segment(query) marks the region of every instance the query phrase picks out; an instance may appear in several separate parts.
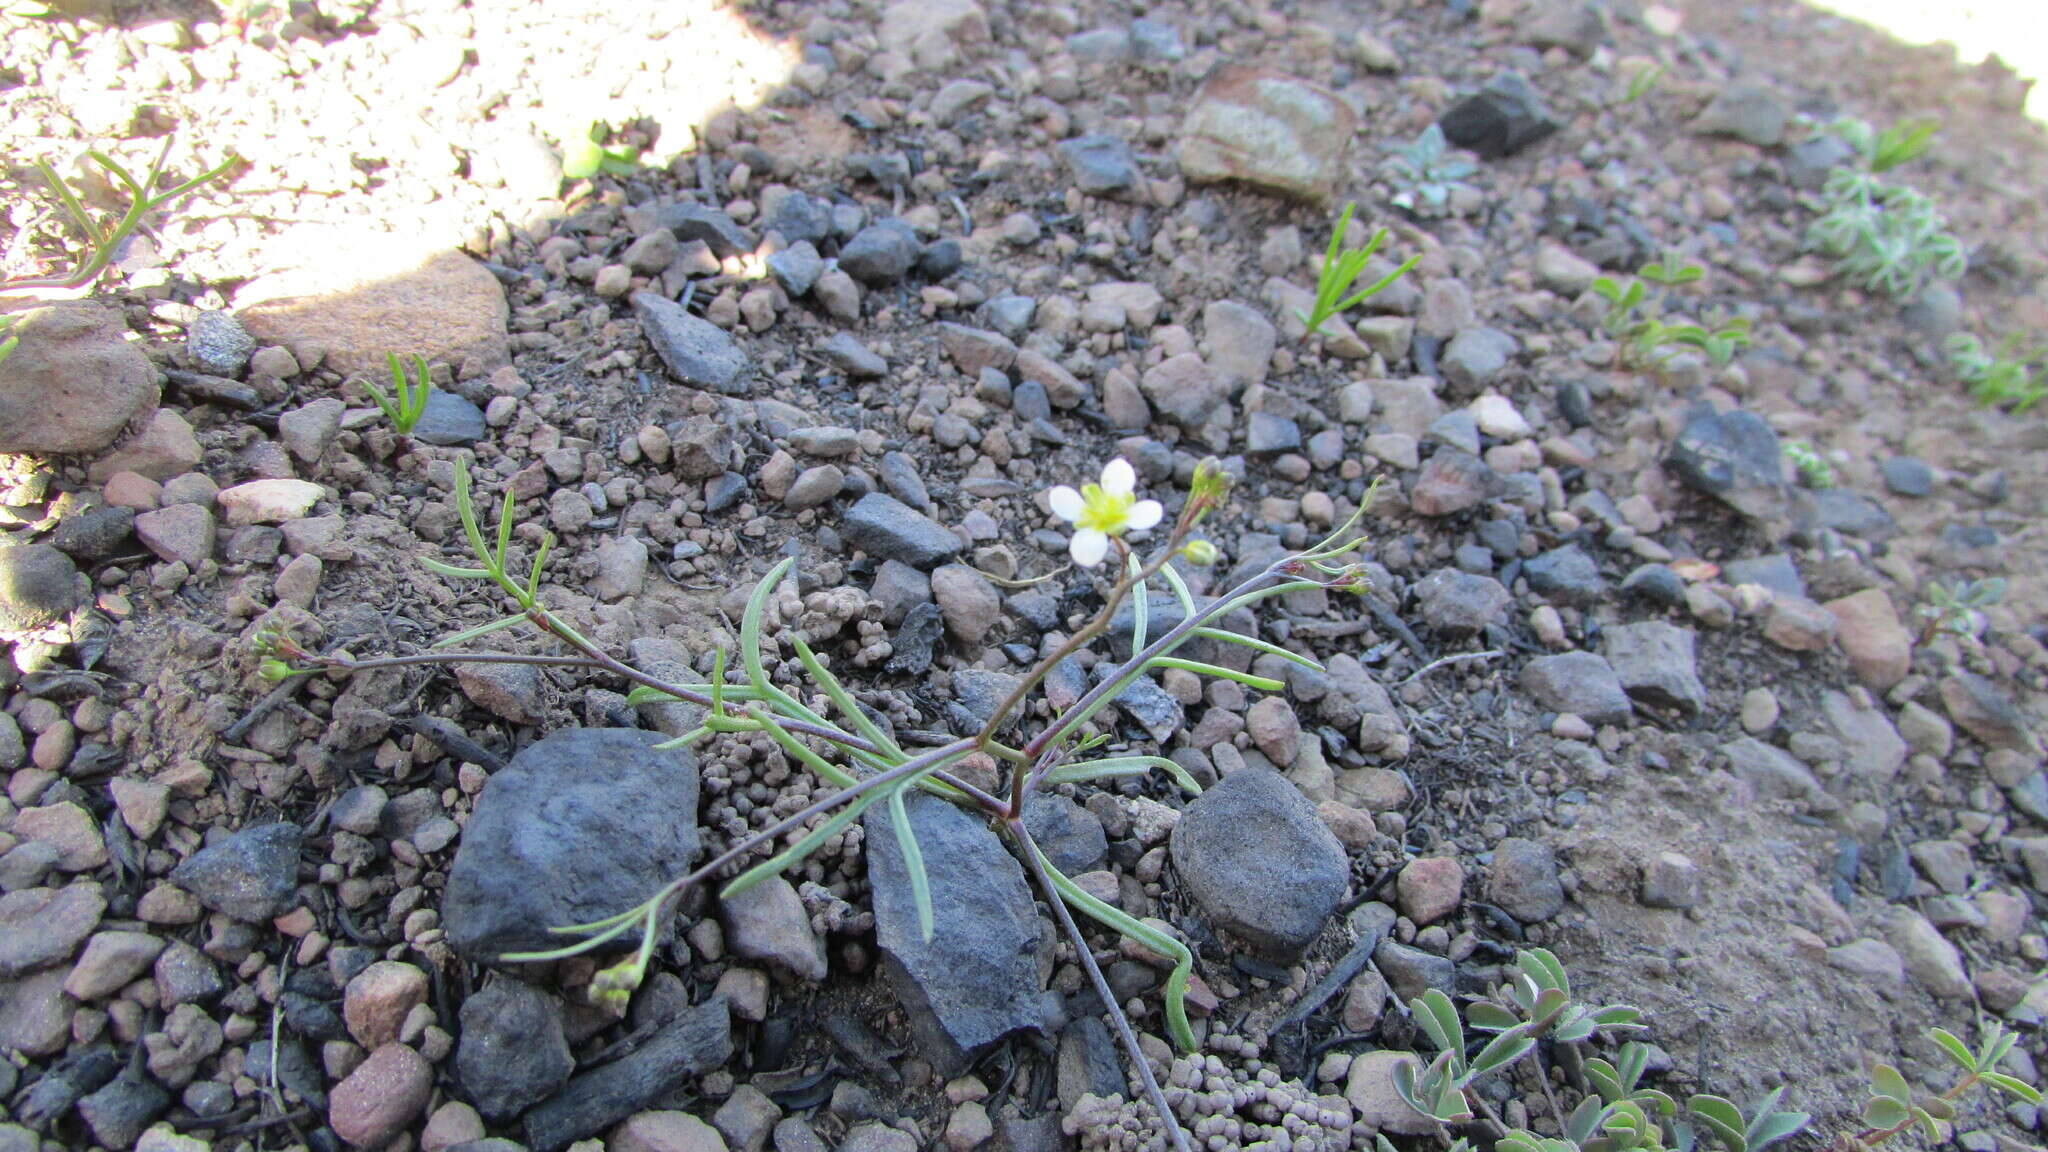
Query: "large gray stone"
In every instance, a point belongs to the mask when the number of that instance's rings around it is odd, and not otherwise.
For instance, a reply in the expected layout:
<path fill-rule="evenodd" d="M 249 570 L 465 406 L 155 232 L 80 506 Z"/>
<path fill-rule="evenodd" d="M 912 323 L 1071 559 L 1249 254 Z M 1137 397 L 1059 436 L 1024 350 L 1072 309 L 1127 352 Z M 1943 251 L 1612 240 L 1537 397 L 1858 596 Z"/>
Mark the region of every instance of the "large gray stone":
<path fill-rule="evenodd" d="M 697 820 L 699 780 L 696 758 L 686 749 L 655 750 L 663 734 L 633 729 L 573 729 L 554 734 L 524 749 L 488 782 L 465 829 L 446 887 L 441 916 L 451 945 L 466 958 L 489 962 L 504 953 L 555 948 L 564 941 L 550 927 L 592 922 L 626 910 L 689 869 L 701 849 Z"/>
<path fill-rule="evenodd" d="M 1627 720 L 1633 711 L 1630 701 L 1612 667 L 1599 655 L 1582 650 L 1538 657 L 1525 666 L 1520 677 L 1521 687 L 1542 707 L 1556 712 L 1576 714 L 1593 723 L 1619 723 Z"/>
<path fill-rule="evenodd" d="M 290 910 L 294 902 L 301 831 L 296 825 L 279 822 L 244 829 L 190 856 L 170 874 L 171 881 L 195 895 L 206 907 L 241 921 L 265 922 Z"/>
<path fill-rule="evenodd" d="M 1319 818 L 1315 807 L 1286 777 L 1265 768 L 1243 768 L 1190 802 L 1171 834 L 1170 855 L 1183 884 L 1213 924 L 1243 939 L 1263 955 L 1282 960 L 1292 959 L 1317 937 L 1347 891 L 1349 870 L 1344 849 Z"/>
<path fill-rule="evenodd" d="M 81 590 L 78 569 L 66 554 L 47 544 L 33 543 L 0 546 L 0 631 L 27 631 L 39 628 L 65 617 L 78 605 Z"/>
<path fill-rule="evenodd" d="M 631 301 L 649 342 L 674 377 L 685 384 L 738 396 L 747 392 L 749 359 L 727 331 L 689 312 L 680 305 L 654 293 L 636 293 Z"/>
<path fill-rule="evenodd" d="M 891 496 L 871 491 L 848 509 L 841 521 L 841 531 L 854 546 L 880 559 L 893 559 L 926 572 L 959 554 L 962 542 L 949 529 Z"/>
<path fill-rule="evenodd" d="M 1202 87 L 1182 126 L 1177 153 L 1182 172 L 1195 184 L 1230 179 L 1315 202 L 1328 201 L 1342 172 L 1344 151 L 1356 132 L 1357 118 L 1350 106 L 1332 92 L 1281 72 L 1261 67 L 1232 65 L 1219 69 Z"/>
<path fill-rule="evenodd" d="M 466 1097 L 486 1119 L 500 1123 L 508 1121 L 566 1084 L 576 1065 L 564 1034 L 562 1004 L 548 991 L 499 975 L 462 1003 L 461 1033 L 454 1066 Z"/>
<path fill-rule="evenodd" d="M 1694 631 L 1661 621 L 1648 621 L 1611 627 L 1605 633 L 1606 657 L 1625 691 L 1632 697 L 1653 706 L 1678 709 L 1689 715 L 1697 715 L 1705 703 L 1706 691 L 1697 674 Z"/>
<path fill-rule="evenodd" d="M 1776 433 L 1760 415 L 1739 410 L 1726 413 L 1702 412 L 1691 419 L 1681 431 L 1665 461 L 1667 468 L 1689 487 L 1715 497 L 1752 519 L 1771 519 L 1786 514 L 1789 493 L 1784 482 L 1781 445 Z"/>
<path fill-rule="evenodd" d="M 1041 1029 L 1044 1021 L 1039 970 L 1040 922 L 1024 870 L 982 820 L 937 797 L 919 793 L 907 798 L 906 811 L 923 857 L 936 917 L 944 918 L 929 941 L 921 933 L 905 861 L 888 804 L 875 805 L 863 817 L 878 944 L 883 951 L 883 975 L 906 1010 L 921 1054 L 949 1077 L 1005 1036 Z"/>

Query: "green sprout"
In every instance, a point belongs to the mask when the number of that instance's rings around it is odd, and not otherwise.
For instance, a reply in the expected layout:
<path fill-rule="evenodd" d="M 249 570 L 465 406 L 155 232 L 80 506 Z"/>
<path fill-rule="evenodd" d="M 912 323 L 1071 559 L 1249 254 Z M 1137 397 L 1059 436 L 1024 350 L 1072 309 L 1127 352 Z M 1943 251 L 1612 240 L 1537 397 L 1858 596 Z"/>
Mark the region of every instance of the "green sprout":
<path fill-rule="evenodd" d="M 1939 1123 L 1955 1117 L 1955 1102 L 1980 1083 L 2033 1106 L 2042 1103 L 2042 1093 L 2020 1078 L 1998 1070 L 1999 1064 L 2012 1049 L 2019 1037 L 1999 1023 L 1986 1023 L 1982 1044 L 1975 1051 L 1953 1034 L 1941 1028 L 1931 1029 L 1928 1035 L 1964 1072 L 1960 1079 L 1940 1095 L 1916 1095 L 1896 1067 L 1881 1063 L 1871 1069 L 1870 1095 L 1860 1116 L 1865 1127 L 1856 1133 L 1844 1135 L 1841 1143 L 1850 1149 L 1869 1150 L 1914 1127 L 1921 1127 L 1932 1141 L 1943 1139 Z"/>
<path fill-rule="evenodd" d="M 0 316 L 0 334 L 4 334 L 4 339 L 0 339 L 0 364 L 4 364 L 19 344 L 19 334 L 11 331 L 21 318 L 17 315 Z"/>
<path fill-rule="evenodd" d="M 1808 441 L 1796 439 L 1786 442 L 1783 449 L 1786 457 L 1793 465 L 1801 480 L 1809 489 L 1832 489 L 1836 482 L 1832 467 Z"/>
<path fill-rule="evenodd" d="M 1382 165 L 1382 174 L 1399 187 L 1391 199 L 1392 205 L 1420 216 L 1442 216 L 1455 190 L 1467 187 L 1462 181 L 1479 170 L 1477 163 L 1453 156 L 1440 124 L 1431 123 L 1409 144 L 1392 146 L 1393 155 Z"/>
<path fill-rule="evenodd" d="M 1701 322 L 1666 322 L 1660 314 L 1675 289 L 1700 281 L 1706 273 L 1702 265 L 1686 261 L 1674 253 L 1641 265 L 1636 276 L 1623 281 L 1601 276 L 1590 286 L 1593 294 L 1608 303 L 1599 325 L 1611 336 L 1623 340 L 1624 361 L 1648 367 L 1659 367 L 1686 347 L 1697 349 L 1716 367 L 1726 367 L 1740 350 L 1751 345 L 1748 319 L 1711 311 Z M 1662 291 L 1653 297 L 1643 281 L 1657 285 Z"/>
<path fill-rule="evenodd" d="M 604 145 L 600 140 L 609 133 L 605 125 L 593 121 L 582 131 L 570 131 L 563 136 L 562 174 L 567 180 L 583 179 L 600 174 L 625 175 L 637 171 L 640 161 L 640 149 L 632 147 L 616 147 Z"/>
<path fill-rule="evenodd" d="M 1919 291 L 1931 278 L 1960 279 L 1969 263 L 1960 240 L 1947 229 L 1946 220 L 1928 197 L 1910 188 L 1886 184 L 1867 172 L 1845 167 L 1830 174 L 1819 203 L 1824 212 L 1808 227 L 1807 244 L 1837 261 L 1837 270 L 1871 289 L 1902 299 Z"/>
<path fill-rule="evenodd" d="M 1388 233 L 1384 227 L 1377 228 L 1365 246 L 1346 250 L 1341 247 L 1356 205 L 1347 204 L 1333 231 L 1319 275 L 1315 299 L 1311 313 L 1296 313 L 1306 323 L 1308 334 L 1315 334 L 1330 317 L 1345 312 L 1397 282 L 1421 260 L 1420 255 L 1413 257 L 1380 279 L 1348 296 L 1344 295 L 1363 272 L 1368 262 L 1386 240 Z"/>
<path fill-rule="evenodd" d="M 1938 119 L 1930 117 L 1904 119 L 1879 133 L 1868 122 L 1853 117 L 1842 117 L 1828 128 L 1862 155 L 1869 172 L 1882 173 L 1921 157 L 1931 149 L 1932 138 L 1942 125 Z"/>
<path fill-rule="evenodd" d="M 2018 336 L 2008 337 L 1997 355 L 1990 354 L 1977 337 L 1968 333 L 1956 333 L 1948 338 L 1945 346 L 1957 377 L 1970 387 L 1971 395 L 1983 405 L 2008 409 L 2015 413 L 2025 412 L 2048 397 L 2048 345 L 2038 345 L 2027 351 Z"/>
<path fill-rule="evenodd" d="M 1630 77 L 1622 98 L 1623 103 L 1630 104 L 1637 103 L 1655 89 L 1669 70 L 1662 64 L 1653 64 L 1649 66 L 1637 69 Z"/>
<path fill-rule="evenodd" d="M 1924 644 L 1932 640 L 1937 632 L 1945 632 L 1973 643 L 1980 639 L 1989 623 L 1984 611 L 2004 600 L 2008 585 L 2004 577 L 1991 577 L 1978 580 L 1964 580 L 1953 585 L 1937 582 L 1932 583 L 1927 590 L 1928 601 L 1916 611 L 1922 622 L 1919 642 Z"/>
<path fill-rule="evenodd" d="M 372 380 L 366 379 L 362 382 L 374 402 L 401 435 L 409 435 L 422 417 L 433 387 L 428 367 L 423 357 L 414 354 L 411 374 L 395 354 L 387 352 L 388 367 L 392 378 L 393 393 L 387 393 Z"/>
<path fill-rule="evenodd" d="M 36 160 L 36 167 L 78 229 L 83 232 L 91 251 L 87 259 L 65 275 L 0 281 L 0 292 L 32 288 L 77 288 L 93 283 L 119 256 L 125 244 L 150 212 L 181 198 L 200 187 L 219 178 L 241 163 L 240 158 L 232 155 L 216 167 L 160 193 L 150 193 L 160 180 L 173 141 L 166 140 L 163 149 L 142 179 L 136 179 L 124 166 L 98 150 L 89 151 L 86 157 L 106 171 L 130 193 L 130 206 L 112 226 L 99 223 L 85 208 L 82 197 L 46 161 Z"/>

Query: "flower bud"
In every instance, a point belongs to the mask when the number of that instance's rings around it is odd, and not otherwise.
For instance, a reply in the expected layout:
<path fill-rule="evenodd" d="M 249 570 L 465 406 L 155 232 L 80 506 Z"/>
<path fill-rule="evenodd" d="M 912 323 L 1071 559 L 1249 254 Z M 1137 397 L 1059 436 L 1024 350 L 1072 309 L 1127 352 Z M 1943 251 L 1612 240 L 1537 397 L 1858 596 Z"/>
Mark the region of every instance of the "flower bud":
<path fill-rule="evenodd" d="M 1220 551 L 1214 543 L 1206 539 L 1195 539 L 1187 542 L 1181 549 L 1181 555 L 1192 564 L 1203 567 L 1214 565 L 1220 557 Z"/>

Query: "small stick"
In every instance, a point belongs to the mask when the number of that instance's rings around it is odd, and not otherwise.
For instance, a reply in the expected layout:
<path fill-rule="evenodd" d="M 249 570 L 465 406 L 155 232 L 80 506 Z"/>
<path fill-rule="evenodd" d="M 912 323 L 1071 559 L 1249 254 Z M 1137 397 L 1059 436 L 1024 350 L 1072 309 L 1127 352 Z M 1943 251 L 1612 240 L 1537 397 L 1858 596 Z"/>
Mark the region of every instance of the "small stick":
<path fill-rule="evenodd" d="M 1395 687 L 1402 687 L 1441 667 L 1470 661 L 1501 657 L 1504 653 L 1497 650 L 1488 650 L 1482 652 L 1457 654 L 1440 658 L 1425 665 L 1403 680 L 1397 683 Z"/>

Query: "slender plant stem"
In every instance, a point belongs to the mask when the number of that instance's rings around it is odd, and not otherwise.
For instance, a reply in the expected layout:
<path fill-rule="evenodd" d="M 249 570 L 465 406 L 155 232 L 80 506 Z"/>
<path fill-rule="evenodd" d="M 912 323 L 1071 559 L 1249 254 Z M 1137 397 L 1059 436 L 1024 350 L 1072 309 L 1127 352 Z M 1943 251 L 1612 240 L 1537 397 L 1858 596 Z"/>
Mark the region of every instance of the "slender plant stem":
<path fill-rule="evenodd" d="M 1020 853 L 1039 887 L 1045 895 L 1097 993 L 1115 1024 L 1122 1044 L 1176 1152 L 1191 1152 L 1185 1133 L 1172 1112 L 1125 1013 L 1119 1004 L 1076 921 L 1045 870 L 1036 846 L 1019 816 L 1009 816 L 1003 826 L 1020 847 Z"/>

